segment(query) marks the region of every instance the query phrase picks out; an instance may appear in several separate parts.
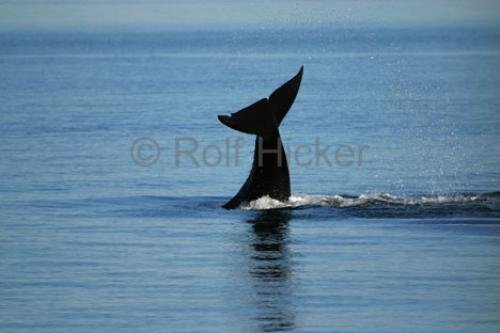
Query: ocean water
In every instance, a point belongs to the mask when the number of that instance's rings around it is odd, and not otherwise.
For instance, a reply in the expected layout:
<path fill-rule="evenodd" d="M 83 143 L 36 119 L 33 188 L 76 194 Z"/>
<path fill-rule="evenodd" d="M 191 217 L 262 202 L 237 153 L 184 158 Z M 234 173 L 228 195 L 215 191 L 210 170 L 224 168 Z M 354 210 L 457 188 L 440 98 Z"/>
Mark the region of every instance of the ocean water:
<path fill-rule="evenodd" d="M 435 27 L 431 28 L 250 30 L 201 32 L 113 33 L 2 33 L 0 37 L 0 331 L 5 332 L 419 332 L 498 332 L 500 326 L 500 32 L 499 28 Z M 251 166 L 253 138 L 230 130 L 217 122 L 217 114 L 233 112 L 269 94 L 305 65 L 300 93 L 280 129 L 288 153 L 293 195 L 288 202 L 278 202 L 265 197 L 229 212 L 219 207 L 239 190 Z"/>

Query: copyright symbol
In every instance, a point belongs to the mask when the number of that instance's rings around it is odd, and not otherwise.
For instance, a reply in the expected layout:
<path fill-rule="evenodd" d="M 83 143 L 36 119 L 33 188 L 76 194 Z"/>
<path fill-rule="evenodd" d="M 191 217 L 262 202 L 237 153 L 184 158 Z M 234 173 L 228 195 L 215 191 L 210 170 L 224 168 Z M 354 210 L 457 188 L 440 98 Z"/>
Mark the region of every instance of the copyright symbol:
<path fill-rule="evenodd" d="M 135 140 L 131 148 L 131 155 L 132 159 L 136 164 L 141 166 L 146 167 L 150 166 L 154 164 L 158 161 L 160 154 L 160 147 L 158 143 L 153 139 L 144 137 L 139 139 Z"/>

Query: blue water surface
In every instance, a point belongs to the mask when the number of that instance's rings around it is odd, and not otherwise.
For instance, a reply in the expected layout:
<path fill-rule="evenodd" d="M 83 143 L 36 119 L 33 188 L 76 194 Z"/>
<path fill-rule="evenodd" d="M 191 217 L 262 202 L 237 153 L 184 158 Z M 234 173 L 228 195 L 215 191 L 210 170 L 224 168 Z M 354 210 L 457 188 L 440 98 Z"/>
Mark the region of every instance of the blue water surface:
<path fill-rule="evenodd" d="M 497 332 L 500 328 L 500 103 L 500 31 L 494 28 L 431 27 L 406 29 L 311 29 L 133 33 L 2 33 L 0 37 L 0 331 L 11 332 L 261 332 L 284 331 L 309 332 Z M 230 212 L 219 207 L 237 191 L 250 169 L 254 138 L 227 129 L 217 121 L 217 114 L 233 112 L 263 97 L 295 74 L 304 64 L 304 75 L 299 95 L 279 130 L 288 149 L 293 195 L 291 202 L 282 204 L 264 200 Z"/>

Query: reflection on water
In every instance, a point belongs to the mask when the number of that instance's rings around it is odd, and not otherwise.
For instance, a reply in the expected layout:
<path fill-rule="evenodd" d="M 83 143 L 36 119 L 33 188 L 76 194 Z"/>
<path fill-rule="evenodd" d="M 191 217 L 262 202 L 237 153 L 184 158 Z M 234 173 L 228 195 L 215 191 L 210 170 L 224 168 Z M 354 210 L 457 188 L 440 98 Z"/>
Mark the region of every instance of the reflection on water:
<path fill-rule="evenodd" d="M 263 332 L 292 330 L 295 326 L 295 318 L 294 307 L 292 303 L 293 285 L 293 271 L 289 252 L 287 247 L 288 223 L 291 217 L 291 211 L 263 211 L 247 222 L 252 223 L 253 234 L 251 238 L 251 243 L 249 273 L 252 279 L 257 309 L 256 319 Z"/>

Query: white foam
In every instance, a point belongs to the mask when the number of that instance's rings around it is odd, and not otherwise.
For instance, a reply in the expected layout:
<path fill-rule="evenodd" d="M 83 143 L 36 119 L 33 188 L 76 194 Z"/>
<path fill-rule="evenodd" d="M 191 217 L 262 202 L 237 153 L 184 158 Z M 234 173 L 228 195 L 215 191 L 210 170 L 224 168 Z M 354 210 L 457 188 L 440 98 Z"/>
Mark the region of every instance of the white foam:
<path fill-rule="evenodd" d="M 273 199 L 267 195 L 255 200 L 248 203 L 243 203 L 240 207 L 241 209 L 248 210 L 261 210 L 270 209 L 283 208 L 290 207 L 290 205 L 286 202 L 282 202 L 276 199 Z"/>
<path fill-rule="evenodd" d="M 388 193 L 375 192 L 363 194 L 357 197 L 338 194 L 329 196 L 325 195 L 293 194 L 286 203 L 272 198 L 267 195 L 253 201 L 241 205 L 240 208 L 246 210 L 262 210 L 284 208 L 292 208 L 304 206 L 353 207 L 361 206 L 372 203 L 374 204 L 379 203 L 397 205 L 421 205 L 444 204 L 455 204 L 473 202 L 480 199 L 480 195 L 465 195 L 461 194 L 443 195 L 409 196 L 399 196 Z"/>

